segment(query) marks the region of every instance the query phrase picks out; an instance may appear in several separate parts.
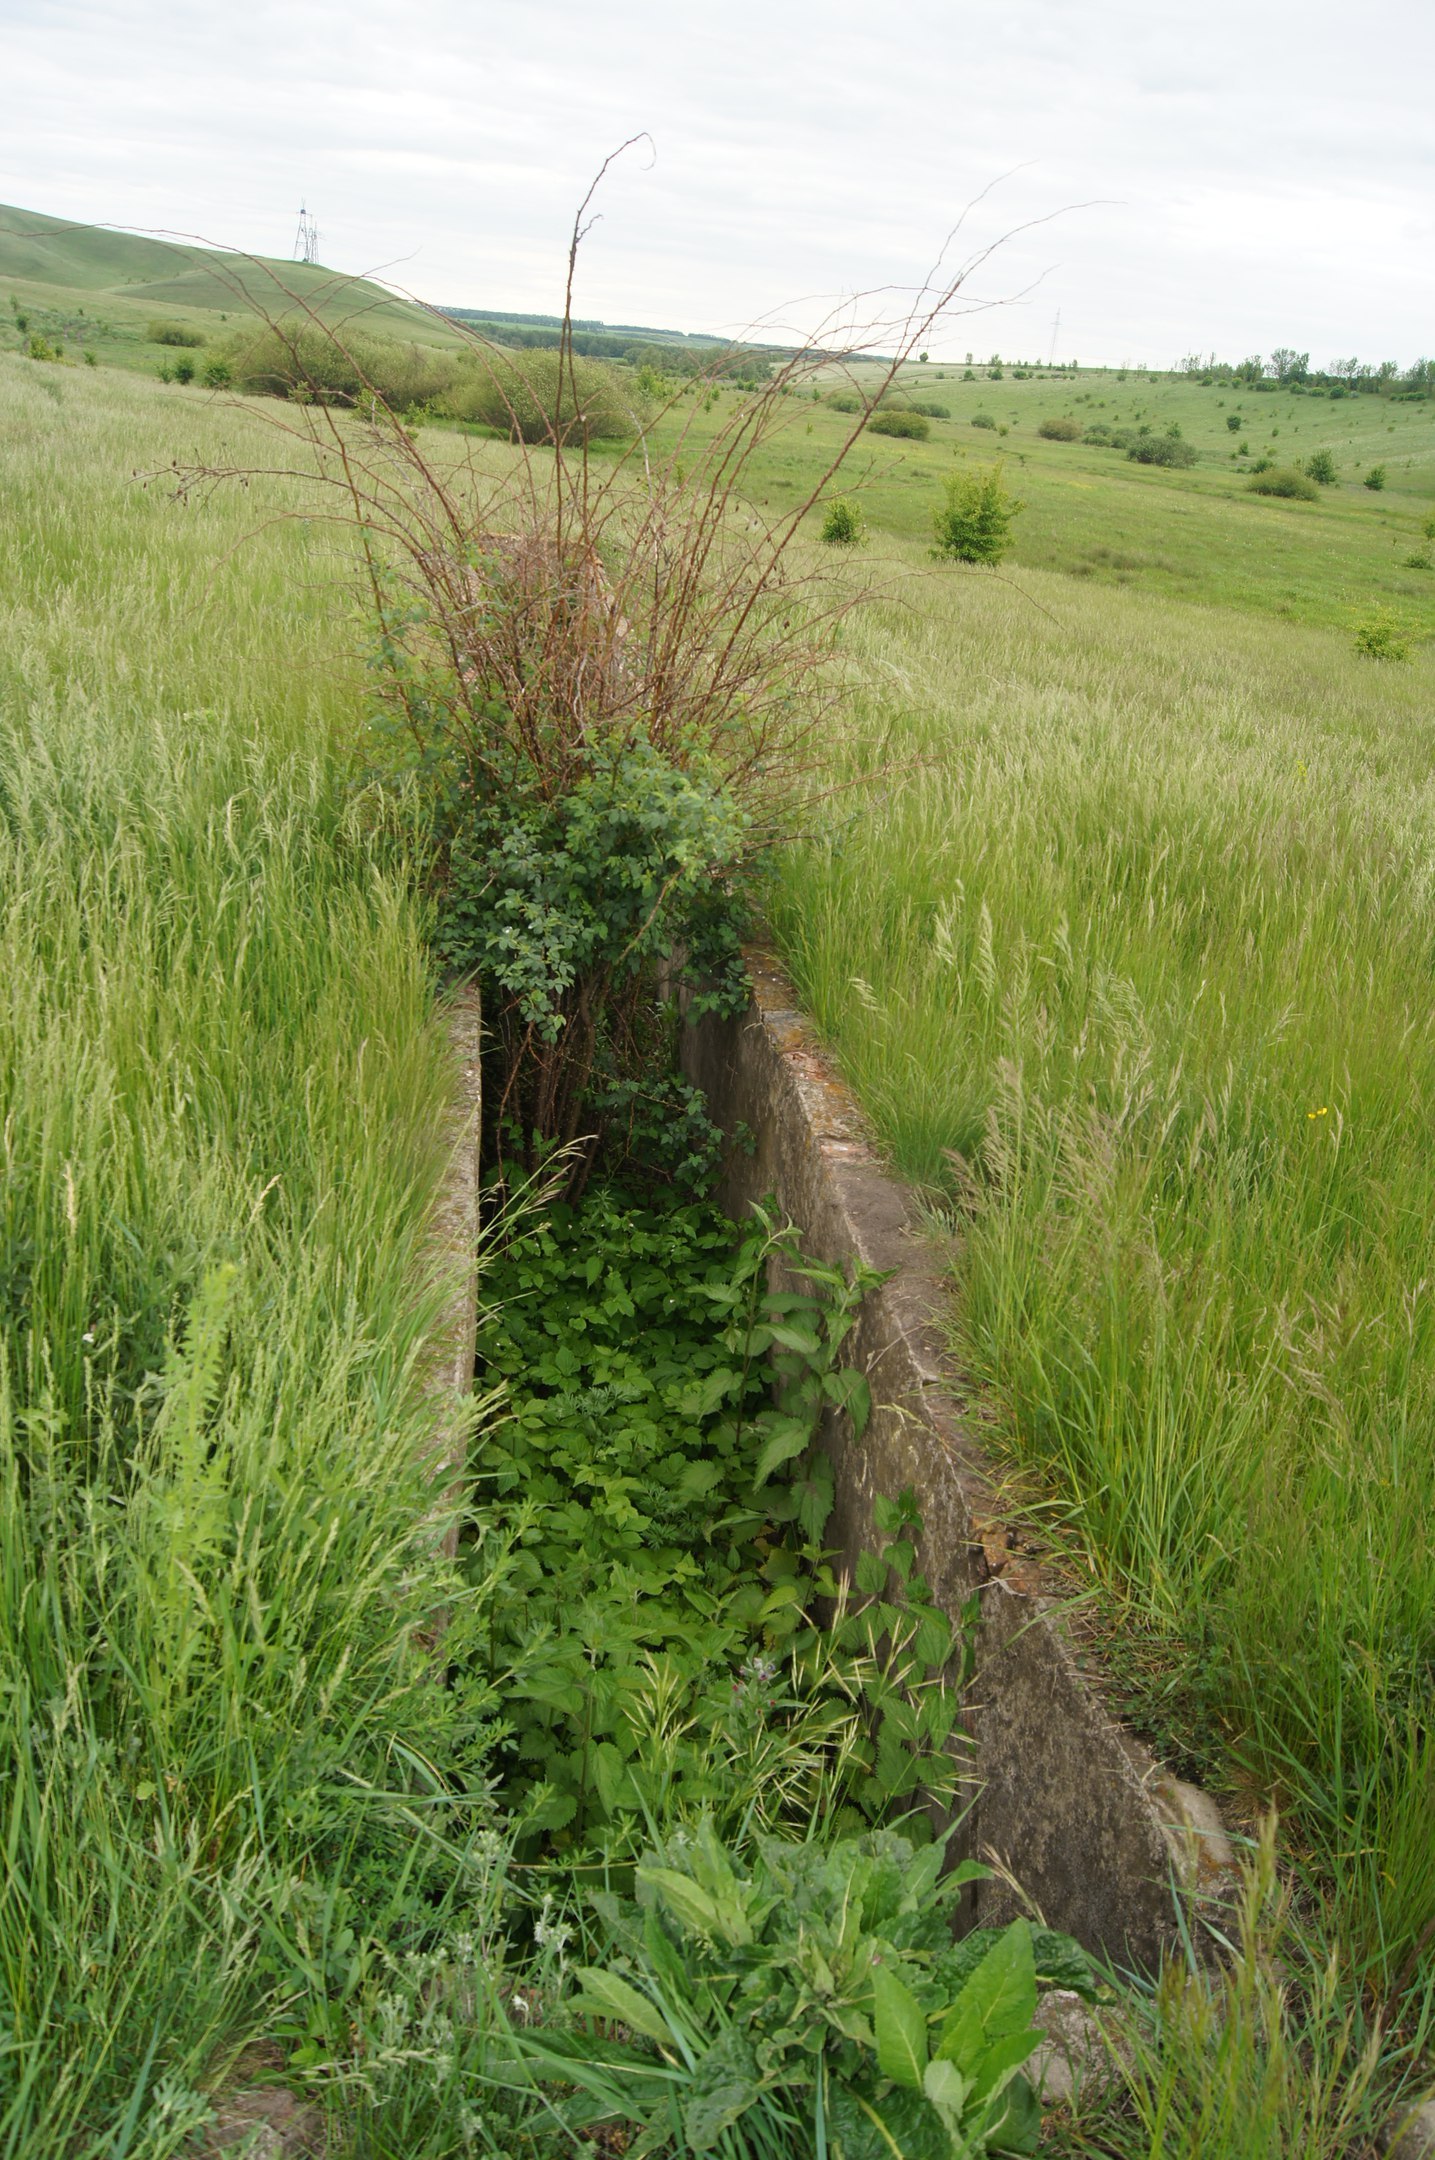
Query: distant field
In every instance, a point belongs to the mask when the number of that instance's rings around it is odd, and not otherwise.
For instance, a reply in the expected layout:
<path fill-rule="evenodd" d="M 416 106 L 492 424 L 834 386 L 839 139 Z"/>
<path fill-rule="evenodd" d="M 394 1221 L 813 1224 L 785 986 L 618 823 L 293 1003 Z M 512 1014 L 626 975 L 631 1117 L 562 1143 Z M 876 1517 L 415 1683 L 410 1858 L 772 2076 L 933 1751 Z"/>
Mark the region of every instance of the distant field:
<path fill-rule="evenodd" d="M 1155 598 L 1192 601 L 1346 628 L 1373 605 L 1386 604 L 1423 636 L 1435 634 L 1435 570 L 1405 567 L 1409 555 L 1435 556 L 1422 525 L 1435 514 L 1435 400 L 1402 401 L 1366 396 L 1341 399 L 1201 386 L 1178 377 L 1120 379 L 1115 372 L 1083 372 L 1080 377 L 963 382 L 960 370 L 913 366 L 899 387 L 952 410 L 950 420 L 933 420 L 926 443 L 865 437 L 841 489 L 858 497 L 875 532 L 915 545 L 909 561 L 923 558 L 944 473 L 1002 459 L 1008 483 L 1027 505 L 1016 527 L 1015 567 L 1057 571 L 1095 584 L 1133 586 Z M 758 466 L 760 498 L 769 510 L 801 500 L 851 419 L 813 402 L 770 444 Z M 1175 422 L 1200 456 L 1194 468 L 1179 472 L 1137 465 L 1121 451 L 1043 439 L 1036 431 L 1041 419 L 1067 415 L 1120 428 L 1148 424 L 1159 434 Z M 1340 479 L 1310 504 L 1251 494 L 1245 482 L 1257 456 L 1295 463 L 1321 448 L 1333 452 Z M 1383 491 L 1368 490 L 1362 476 L 1377 462 L 1387 469 Z M 972 427 L 976 414 L 996 420 L 997 430 Z M 1234 435 L 1225 424 L 1233 412 L 1244 424 Z M 1250 455 L 1230 455 L 1244 441 Z"/>

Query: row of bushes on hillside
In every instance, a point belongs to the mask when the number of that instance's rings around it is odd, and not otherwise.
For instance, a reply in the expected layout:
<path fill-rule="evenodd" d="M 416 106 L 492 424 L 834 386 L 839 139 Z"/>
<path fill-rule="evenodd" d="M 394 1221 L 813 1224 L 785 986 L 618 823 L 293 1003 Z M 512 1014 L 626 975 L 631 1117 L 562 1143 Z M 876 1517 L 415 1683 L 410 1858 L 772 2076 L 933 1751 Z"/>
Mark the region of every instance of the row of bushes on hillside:
<path fill-rule="evenodd" d="M 415 344 L 351 337 L 340 343 L 318 326 L 292 330 L 283 325 L 234 340 L 226 359 L 230 382 L 242 392 L 337 406 L 358 407 L 374 395 L 400 414 L 426 410 L 534 443 L 549 439 L 554 414 L 567 441 L 631 437 L 647 415 L 647 396 L 639 386 L 602 363 L 577 356 L 565 363 L 555 351 L 540 348 L 512 354 L 438 351 Z"/>

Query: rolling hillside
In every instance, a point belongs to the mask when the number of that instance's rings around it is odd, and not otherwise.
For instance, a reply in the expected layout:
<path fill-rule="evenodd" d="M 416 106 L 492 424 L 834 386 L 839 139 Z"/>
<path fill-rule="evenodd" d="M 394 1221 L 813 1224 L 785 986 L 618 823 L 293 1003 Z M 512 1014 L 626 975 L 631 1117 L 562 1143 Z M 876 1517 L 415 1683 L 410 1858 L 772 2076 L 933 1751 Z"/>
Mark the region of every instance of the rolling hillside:
<path fill-rule="evenodd" d="M 32 314 L 46 334 L 88 344 L 113 364 L 138 363 L 146 329 L 158 315 L 206 331 L 247 313 L 283 313 L 299 303 L 333 324 L 359 322 L 377 334 L 443 346 L 458 341 L 441 319 L 366 280 L 337 273 L 320 266 L 264 259 L 62 220 L 16 207 L 0 205 L 0 285 L 14 312 Z"/>

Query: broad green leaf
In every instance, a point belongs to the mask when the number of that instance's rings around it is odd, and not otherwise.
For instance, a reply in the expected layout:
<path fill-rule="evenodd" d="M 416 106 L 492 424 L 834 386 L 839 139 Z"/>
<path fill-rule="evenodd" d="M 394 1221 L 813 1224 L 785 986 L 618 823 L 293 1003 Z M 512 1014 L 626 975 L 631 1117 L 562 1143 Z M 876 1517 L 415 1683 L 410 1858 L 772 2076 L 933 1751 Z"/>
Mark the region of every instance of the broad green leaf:
<path fill-rule="evenodd" d="M 618 2022 L 666 2047 L 672 2045 L 672 2035 L 665 2020 L 652 2002 L 629 1983 L 601 1968 L 578 1968 L 575 1973 L 581 1992 L 570 2005 L 574 2009 Z"/>
<path fill-rule="evenodd" d="M 717 1903 L 689 1877 L 677 1871 L 659 1867 L 641 1866 L 636 1873 L 638 1881 L 652 1886 L 675 1916 L 687 1926 L 709 1937 L 717 1937 L 722 1933 Z"/>
<path fill-rule="evenodd" d="M 1030 2027 L 1037 2000 L 1034 1957 L 1029 1922 L 1016 1919 L 999 1936 L 965 1984 L 943 2026 L 936 2052 L 981 2084 L 988 2049 Z"/>
<path fill-rule="evenodd" d="M 928 2063 L 922 2086 L 926 2096 L 941 2118 L 954 2142 L 961 2136 L 966 2105 L 972 2091 L 971 2082 L 948 2060 L 939 2058 Z"/>
<path fill-rule="evenodd" d="M 879 1596 L 886 1584 L 887 1574 L 885 1562 L 877 1554 L 864 1549 L 858 1556 L 855 1573 L 857 1585 L 860 1591 L 869 1596 Z"/>
<path fill-rule="evenodd" d="M 683 2112 L 683 2123 L 688 2145 L 695 2151 L 704 2151 L 715 2145 L 721 2136 L 760 2096 L 760 2078 L 754 2054 L 737 2026 L 729 2026 L 698 2061 L 692 2075 Z"/>
<path fill-rule="evenodd" d="M 806 1359 L 819 1355 L 822 1346 L 818 1334 L 812 1329 L 803 1327 L 791 1321 L 774 1320 L 769 1322 L 769 1331 L 771 1338 L 787 1350 L 797 1353 Z"/>
<path fill-rule="evenodd" d="M 874 2020 L 879 2064 L 883 2074 L 904 2087 L 921 2090 L 928 2061 L 926 2019 L 917 1998 L 886 1965 L 877 1965 L 873 1971 Z"/>
<path fill-rule="evenodd" d="M 811 1439 L 811 1428 L 796 1420 L 777 1420 L 758 1458 L 754 1481 L 757 1486 L 763 1485 L 774 1470 L 803 1452 Z"/>

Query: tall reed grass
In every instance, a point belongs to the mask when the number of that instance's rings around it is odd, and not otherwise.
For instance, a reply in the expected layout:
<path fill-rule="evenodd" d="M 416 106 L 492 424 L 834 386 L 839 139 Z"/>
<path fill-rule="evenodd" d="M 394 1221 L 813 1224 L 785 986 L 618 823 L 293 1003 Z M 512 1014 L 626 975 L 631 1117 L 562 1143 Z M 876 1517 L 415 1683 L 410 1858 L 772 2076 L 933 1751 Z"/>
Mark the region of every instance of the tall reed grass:
<path fill-rule="evenodd" d="M 47 397 L 23 363 L 0 360 L 0 519 L 8 536 L 0 586 L 0 1743 L 5 1864 L 0 1885 L 0 2153 L 155 2156 L 177 2151 L 207 2105 L 202 2093 L 245 2043 L 341 1988 L 342 1968 L 417 1895 L 428 1845 L 420 1817 L 440 1801 L 453 1838 L 472 1812 L 424 1763 L 459 1764 L 485 1709 L 437 1687 L 416 1635 L 450 1587 L 423 1503 L 419 1371 L 435 1303 L 420 1244 L 436 1185 L 446 1073 L 417 919 L 398 870 L 345 793 L 341 743 L 355 693 L 339 666 L 330 572 L 302 524 L 233 553 L 246 530 L 288 507 L 282 486 L 184 511 L 133 474 L 168 461 L 178 424 L 213 452 L 245 431 L 247 416 L 102 376 L 68 379 Z"/>
<path fill-rule="evenodd" d="M 1047 1524 L 1101 1585 L 1147 1725 L 1247 1805 L 1275 1795 L 1371 1987 L 1397 1979 L 1435 1911 L 1435 1546 L 1435 1317 L 1432 1313 L 1435 881 L 1429 662 L 1379 675 L 1320 632 L 1082 588 L 1039 573 L 902 578 L 899 593 L 849 633 L 870 689 L 829 742 L 829 778 L 856 785 L 824 806 L 821 833 L 779 865 L 771 902 L 776 934 L 800 989 L 902 1170 L 944 1192 L 961 1243 L 953 1277 L 955 1346 L 1004 1406 L 1012 1460 L 1040 1474 Z"/>

